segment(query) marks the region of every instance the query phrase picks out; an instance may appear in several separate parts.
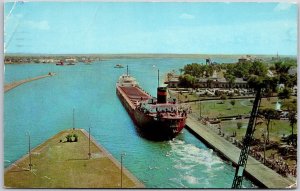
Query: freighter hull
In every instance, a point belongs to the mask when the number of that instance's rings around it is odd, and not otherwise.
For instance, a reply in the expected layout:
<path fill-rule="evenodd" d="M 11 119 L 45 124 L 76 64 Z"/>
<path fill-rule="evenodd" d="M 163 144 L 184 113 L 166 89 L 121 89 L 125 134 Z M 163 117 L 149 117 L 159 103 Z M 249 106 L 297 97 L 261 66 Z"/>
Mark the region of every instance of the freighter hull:
<path fill-rule="evenodd" d="M 121 87 L 117 85 L 116 92 L 120 100 L 130 116 L 136 125 L 139 134 L 144 137 L 148 139 L 155 140 L 168 140 L 173 138 L 180 133 L 183 128 L 184 128 L 185 124 L 186 117 L 171 116 L 167 117 L 155 115 L 150 115 L 136 106 L 134 98 L 132 99 L 133 95 L 137 95 L 143 99 L 147 100 L 152 97 L 141 90 L 137 87 Z M 128 88 L 130 88 L 130 95 L 128 95 Z"/>

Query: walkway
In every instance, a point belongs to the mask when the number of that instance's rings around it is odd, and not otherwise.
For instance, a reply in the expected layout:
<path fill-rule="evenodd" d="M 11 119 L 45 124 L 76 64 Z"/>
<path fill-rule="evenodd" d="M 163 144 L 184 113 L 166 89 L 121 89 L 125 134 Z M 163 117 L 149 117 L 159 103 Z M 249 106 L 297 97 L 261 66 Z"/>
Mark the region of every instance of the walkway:
<path fill-rule="evenodd" d="M 228 141 L 221 137 L 211 129 L 190 116 L 189 116 L 186 123 L 187 128 L 198 136 L 207 144 L 216 151 L 235 164 L 235 166 L 237 165 L 240 153 L 241 150 Z M 249 155 L 246 169 L 245 170 L 245 174 L 247 175 L 258 183 L 258 185 L 267 188 L 285 188 L 295 183 L 287 178 L 283 177 L 271 169 L 267 167 Z"/>

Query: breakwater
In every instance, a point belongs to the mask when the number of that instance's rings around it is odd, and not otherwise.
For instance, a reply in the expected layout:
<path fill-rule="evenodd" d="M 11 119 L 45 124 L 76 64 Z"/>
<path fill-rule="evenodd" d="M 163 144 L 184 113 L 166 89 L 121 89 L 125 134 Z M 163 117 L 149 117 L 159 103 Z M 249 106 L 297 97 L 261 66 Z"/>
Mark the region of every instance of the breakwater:
<path fill-rule="evenodd" d="M 17 87 L 18 86 L 23 84 L 26 83 L 36 80 L 42 79 L 43 78 L 50 77 L 57 74 L 53 73 L 49 72 L 51 73 L 49 73 L 46 75 L 36 77 L 22 80 L 15 82 L 14 82 L 7 84 L 4 85 L 4 92 L 6 92 L 12 89 Z"/>

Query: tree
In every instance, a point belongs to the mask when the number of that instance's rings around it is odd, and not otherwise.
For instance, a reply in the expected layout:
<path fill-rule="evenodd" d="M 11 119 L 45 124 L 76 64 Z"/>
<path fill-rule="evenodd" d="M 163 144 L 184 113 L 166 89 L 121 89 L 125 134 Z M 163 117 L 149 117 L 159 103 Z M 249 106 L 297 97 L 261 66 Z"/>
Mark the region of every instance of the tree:
<path fill-rule="evenodd" d="M 290 88 L 285 87 L 283 90 L 278 93 L 278 97 L 279 99 L 283 99 L 284 100 L 289 98 L 291 94 L 291 92 Z"/>
<path fill-rule="evenodd" d="M 185 65 L 183 69 L 184 73 L 184 74 L 188 74 L 195 77 L 201 77 L 203 75 L 203 71 L 201 65 L 196 63 L 191 63 L 193 64 L 189 64 Z"/>
<path fill-rule="evenodd" d="M 194 88 L 196 82 L 196 78 L 194 76 L 187 74 L 179 76 L 179 86 L 184 87 L 189 87 Z"/>
<path fill-rule="evenodd" d="M 267 133 L 266 142 L 268 145 L 269 141 L 269 127 L 271 119 L 273 119 L 277 118 L 277 112 L 273 109 L 269 108 L 265 108 L 267 109 L 263 109 L 258 112 L 263 115 L 267 121 L 266 120 L 267 129 Z"/>
<path fill-rule="evenodd" d="M 214 66 L 212 65 L 208 65 L 207 69 L 206 70 L 207 77 L 212 76 L 214 71 Z"/>
<path fill-rule="evenodd" d="M 267 73 L 267 70 L 266 65 L 261 62 L 257 60 L 255 60 L 252 64 L 249 69 L 249 74 L 255 75 L 258 76 L 265 77 Z"/>
<path fill-rule="evenodd" d="M 234 83 L 236 78 L 235 77 L 234 75 L 230 74 L 225 74 L 224 78 L 225 76 L 225 78 L 228 82 L 230 87 L 232 87 L 233 83 Z"/>
<path fill-rule="evenodd" d="M 264 78 L 260 76 L 255 75 L 251 75 L 248 79 L 248 83 L 249 87 L 253 88 L 254 89 L 262 88 L 265 87 L 264 80 Z"/>
<path fill-rule="evenodd" d="M 295 141 L 296 141 L 294 138 L 294 126 L 297 122 L 296 113 L 296 111 L 290 111 L 289 114 L 289 119 L 290 125 L 292 129 L 292 144 L 295 145 Z"/>
<path fill-rule="evenodd" d="M 285 100 L 282 105 L 282 108 L 284 108 L 288 110 L 289 111 L 297 111 L 297 100 L 295 99 L 291 101 L 289 100 Z"/>
<path fill-rule="evenodd" d="M 279 75 L 284 73 L 288 73 L 289 70 L 293 64 L 288 62 L 280 61 L 281 62 L 276 62 L 275 65 L 275 69 L 277 73 L 278 75 L 279 73 Z"/>
<path fill-rule="evenodd" d="M 295 99 L 291 101 L 284 101 L 282 107 L 285 107 L 288 111 L 289 112 L 288 116 L 291 128 L 292 128 L 292 141 L 293 145 L 295 145 L 294 134 L 294 126 L 297 122 L 297 116 L 296 118 L 297 110 L 297 100 Z"/>

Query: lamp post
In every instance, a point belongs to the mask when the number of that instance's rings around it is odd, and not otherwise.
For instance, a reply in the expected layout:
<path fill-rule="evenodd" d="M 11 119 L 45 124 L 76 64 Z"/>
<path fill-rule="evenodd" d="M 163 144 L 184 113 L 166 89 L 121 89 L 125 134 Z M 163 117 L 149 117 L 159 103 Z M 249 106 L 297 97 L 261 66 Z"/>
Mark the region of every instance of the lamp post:
<path fill-rule="evenodd" d="M 88 155 L 90 160 L 91 156 L 90 145 L 90 126 L 89 128 L 89 150 Z"/>
<path fill-rule="evenodd" d="M 263 135 L 262 134 L 264 141 L 264 155 L 263 158 L 264 156 L 263 161 L 264 165 L 266 162 L 266 130 L 264 130 Z"/>
<path fill-rule="evenodd" d="M 123 185 L 123 157 L 127 154 L 125 153 L 121 153 L 121 189 Z"/>
<path fill-rule="evenodd" d="M 73 123 L 73 130 L 75 130 L 75 109 L 73 107 L 73 121 L 72 119 Z"/>
<path fill-rule="evenodd" d="M 29 169 L 31 172 L 32 167 L 31 156 L 31 145 L 30 134 L 31 133 L 27 132 L 28 138 L 28 147 L 29 161 Z"/>
<path fill-rule="evenodd" d="M 201 114 L 202 110 L 201 112 L 201 100 L 199 100 L 199 119 L 200 121 L 202 117 Z"/>

